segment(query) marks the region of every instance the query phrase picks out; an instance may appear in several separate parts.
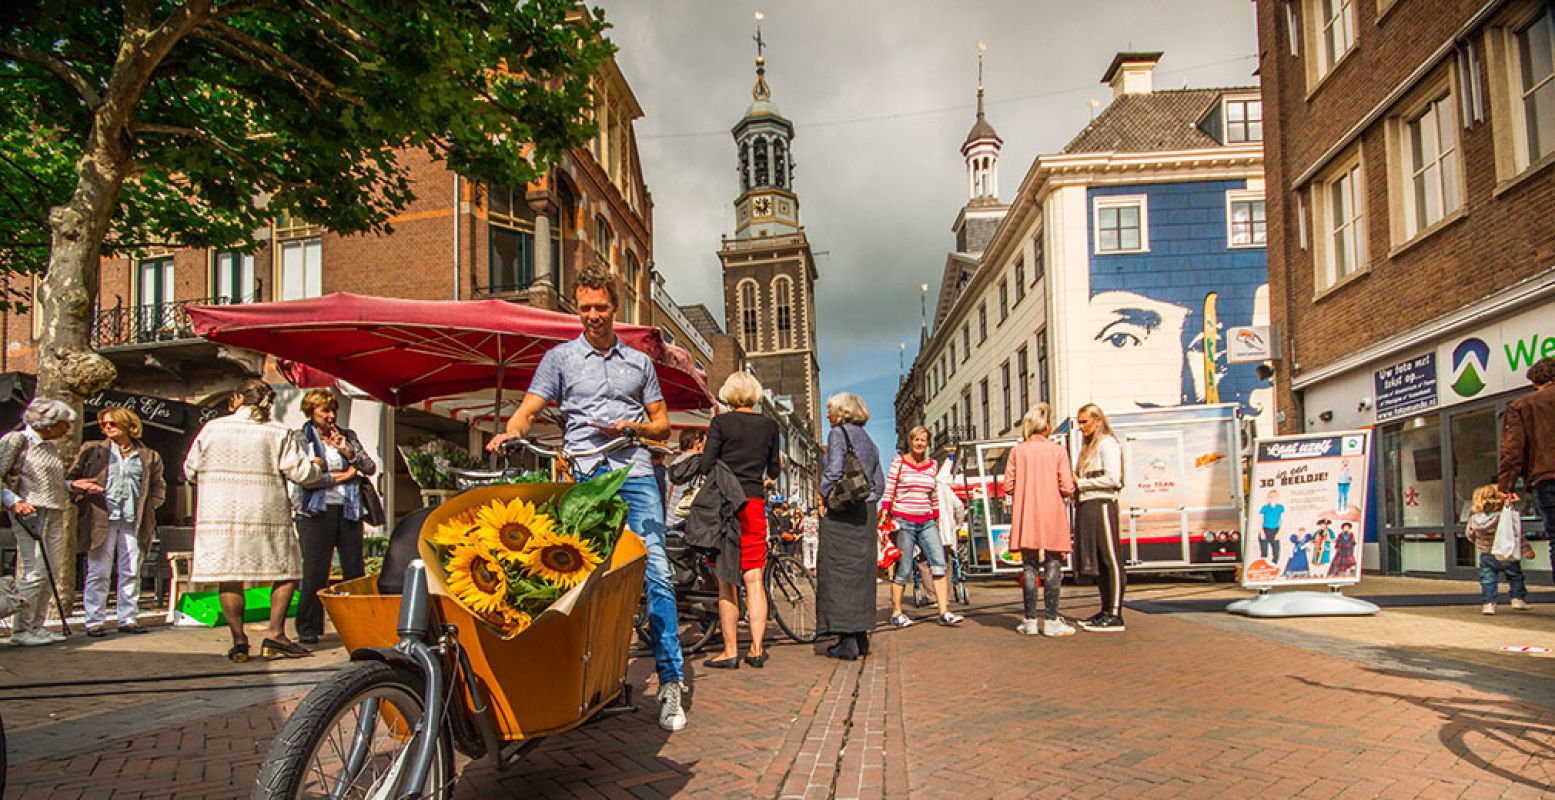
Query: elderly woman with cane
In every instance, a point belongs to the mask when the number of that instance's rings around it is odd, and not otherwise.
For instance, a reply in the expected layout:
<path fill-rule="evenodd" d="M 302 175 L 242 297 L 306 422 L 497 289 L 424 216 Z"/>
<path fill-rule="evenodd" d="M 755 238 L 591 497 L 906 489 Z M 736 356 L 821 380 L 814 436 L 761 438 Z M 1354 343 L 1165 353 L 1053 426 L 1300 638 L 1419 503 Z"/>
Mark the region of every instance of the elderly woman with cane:
<path fill-rule="evenodd" d="M 0 493 L 18 528 L 27 532 L 16 537 L 22 575 L 18 589 L 24 603 L 15 616 L 11 641 L 12 645 L 41 646 L 65 640 L 65 635 L 46 630 L 47 600 L 53 588 L 53 565 L 61 564 L 67 556 L 64 534 L 64 514 L 70 502 L 68 485 L 65 479 L 66 459 L 59 446 L 78 417 L 69 405 L 57 400 L 35 399 L 23 413 L 24 429 L 0 436 L 0 474 L 7 484 Z M 62 630 L 64 612 L 61 607 Z"/>

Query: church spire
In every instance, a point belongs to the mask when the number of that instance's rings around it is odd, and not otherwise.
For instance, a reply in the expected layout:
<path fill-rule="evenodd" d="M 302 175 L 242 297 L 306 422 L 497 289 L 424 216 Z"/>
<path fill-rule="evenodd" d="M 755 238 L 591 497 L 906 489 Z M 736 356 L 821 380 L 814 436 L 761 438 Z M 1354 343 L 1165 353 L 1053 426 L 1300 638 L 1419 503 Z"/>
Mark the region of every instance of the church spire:
<path fill-rule="evenodd" d="M 997 203 L 998 197 L 997 174 L 997 160 L 1003 142 L 985 116 L 984 103 L 983 67 L 986 43 L 978 42 L 978 74 L 976 119 L 961 147 L 967 168 L 969 198 L 970 202 Z"/>
<path fill-rule="evenodd" d="M 765 66 L 764 51 L 765 43 L 762 37 L 761 28 L 761 23 L 764 19 L 764 14 L 758 10 L 755 14 L 756 26 L 756 32 L 753 38 L 757 48 L 757 55 L 755 60 L 756 72 L 756 81 L 752 91 L 753 99 L 759 102 L 771 100 L 771 91 L 765 79 Z"/>

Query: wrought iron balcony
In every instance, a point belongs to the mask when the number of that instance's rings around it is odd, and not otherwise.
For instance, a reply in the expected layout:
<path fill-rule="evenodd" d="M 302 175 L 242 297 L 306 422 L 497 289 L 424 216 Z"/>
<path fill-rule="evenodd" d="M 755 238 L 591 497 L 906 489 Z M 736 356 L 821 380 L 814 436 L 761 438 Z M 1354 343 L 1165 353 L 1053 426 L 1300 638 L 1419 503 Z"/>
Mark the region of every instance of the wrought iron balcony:
<path fill-rule="evenodd" d="M 964 441 L 970 441 L 978 439 L 975 426 L 952 426 L 935 435 L 932 449 L 937 450 L 942 448 L 956 445 Z"/>
<path fill-rule="evenodd" d="M 257 290 L 254 296 L 236 301 L 231 297 L 200 298 L 125 307 L 121 302 L 113 308 L 98 310 L 92 330 L 92 346 L 96 349 L 127 347 L 192 339 L 196 338 L 186 309 L 192 305 L 223 305 L 244 301 L 251 302 L 259 299 Z"/>

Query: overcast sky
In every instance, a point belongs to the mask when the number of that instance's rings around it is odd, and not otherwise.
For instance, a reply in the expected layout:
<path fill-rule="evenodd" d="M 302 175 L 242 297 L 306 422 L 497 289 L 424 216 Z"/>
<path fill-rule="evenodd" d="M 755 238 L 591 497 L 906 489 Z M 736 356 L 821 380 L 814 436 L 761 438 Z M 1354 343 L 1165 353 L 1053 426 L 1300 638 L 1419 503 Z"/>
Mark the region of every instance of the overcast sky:
<path fill-rule="evenodd" d="M 862 395 L 872 409 L 870 432 L 885 452 L 893 446 L 899 343 L 906 342 L 909 365 L 919 339 L 921 282 L 937 291 L 955 216 L 967 199 L 960 146 L 974 118 L 978 42 L 987 42 L 985 74 L 987 116 L 1005 142 L 1000 161 L 1000 196 L 1008 202 L 1036 155 L 1058 151 L 1111 96 L 1099 79 L 1118 50 L 1164 50 L 1154 84 L 1160 88 L 1252 85 L 1256 60 L 1254 5 L 1248 0 L 699 0 L 598 0 L 612 25 L 620 65 L 645 111 L 636 128 L 646 182 L 654 198 L 654 260 L 679 304 L 706 303 L 722 321 L 719 237 L 733 233 L 736 153 L 729 131 L 752 100 L 754 12 L 761 10 L 772 100 L 795 125 L 795 189 L 801 201 L 800 218 L 818 259 L 818 329 L 823 397 L 845 389 Z"/>

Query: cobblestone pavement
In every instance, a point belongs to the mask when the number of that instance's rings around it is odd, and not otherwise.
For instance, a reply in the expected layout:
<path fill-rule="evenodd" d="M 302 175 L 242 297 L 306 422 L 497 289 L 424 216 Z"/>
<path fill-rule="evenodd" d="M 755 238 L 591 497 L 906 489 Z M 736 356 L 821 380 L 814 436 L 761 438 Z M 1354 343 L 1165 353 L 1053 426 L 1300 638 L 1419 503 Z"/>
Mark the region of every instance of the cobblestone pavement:
<path fill-rule="evenodd" d="M 1555 658 L 1500 650 L 1506 644 L 1555 647 L 1555 604 L 1516 616 L 1480 617 L 1477 605 L 1438 605 L 1428 596 L 1462 591 L 1464 585 L 1414 580 L 1428 593 L 1418 605 L 1395 604 L 1373 619 L 1262 621 L 1231 617 L 1182 601 L 1235 598 L 1239 591 L 1203 584 L 1159 583 L 1134 586 L 1127 633 L 1054 639 L 1015 636 L 1019 596 L 1010 585 L 975 584 L 967 621 L 953 630 L 924 622 L 904 630 L 879 630 L 870 657 L 847 663 L 820 658 L 813 647 L 778 643 L 765 670 L 694 671 L 687 730 L 670 736 L 656 728 L 650 664 L 635 660 L 629 677 L 647 690 L 639 712 L 598 722 L 542 744 L 514 769 L 499 775 L 483 762 L 462 763 L 457 798 L 513 796 L 600 798 L 715 797 L 810 798 L 1223 797 L 1555 797 Z M 89 697 L 86 691 L 1 690 L 13 757 L 7 797 L 76 798 L 246 797 L 269 740 L 315 674 L 282 671 L 332 666 L 342 654 L 327 648 L 315 659 L 260 666 L 252 676 L 198 682 L 200 689 L 166 694 Z M 179 630 L 72 645 L 72 649 L 0 650 L 0 675 L 10 684 L 107 676 L 117 667 L 149 674 L 182 674 L 220 668 L 189 654 L 159 662 L 158 652 L 220 653 L 212 632 Z M 1094 610 L 1094 589 L 1065 591 L 1065 613 L 1082 617 Z M 1351 593 L 1409 594 L 1388 583 Z"/>

